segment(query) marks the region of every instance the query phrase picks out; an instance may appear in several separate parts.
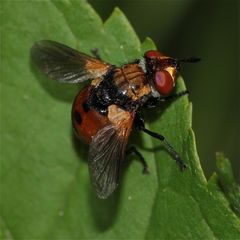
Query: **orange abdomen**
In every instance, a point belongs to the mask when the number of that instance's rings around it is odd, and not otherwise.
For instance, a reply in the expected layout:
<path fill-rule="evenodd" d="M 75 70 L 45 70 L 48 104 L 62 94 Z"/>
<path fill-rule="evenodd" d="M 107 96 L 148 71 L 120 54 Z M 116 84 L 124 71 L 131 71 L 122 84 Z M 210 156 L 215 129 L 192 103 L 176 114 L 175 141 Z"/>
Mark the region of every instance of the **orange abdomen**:
<path fill-rule="evenodd" d="M 85 143 L 90 144 L 92 140 L 92 138 L 98 131 L 100 129 L 104 126 L 109 122 L 108 117 L 103 115 L 99 113 L 95 110 L 93 109 L 89 109 L 86 103 L 90 92 L 91 87 L 87 87 L 83 89 L 82 89 L 76 97 L 72 107 L 72 121 L 73 127 L 77 136 L 82 139 Z"/>

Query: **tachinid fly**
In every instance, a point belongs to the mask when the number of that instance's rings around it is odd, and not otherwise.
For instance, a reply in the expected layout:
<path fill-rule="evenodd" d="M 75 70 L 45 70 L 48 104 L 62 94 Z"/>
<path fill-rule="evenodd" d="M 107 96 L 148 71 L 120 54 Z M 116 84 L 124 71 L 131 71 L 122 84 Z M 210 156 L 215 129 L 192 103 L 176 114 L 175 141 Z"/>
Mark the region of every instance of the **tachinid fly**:
<path fill-rule="evenodd" d="M 182 170 L 186 168 L 178 153 L 174 149 L 162 135 L 153 132 L 145 128 L 141 112 L 143 108 L 151 108 L 158 107 L 160 103 L 185 95 L 188 90 L 170 95 L 175 86 L 176 74 L 180 69 L 180 62 L 195 62 L 200 59 L 194 58 L 184 59 L 180 60 L 162 55 L 159 51 L 153 50 L 147 51 L 142 59 L 138 59 L 132 62 L 118 67 L 100 60 L 97 54 L 93 57 L 77 51 L 62 44 L 48 40 L 38 41 L 32 48 L 31 53 L 34 62 L 49 78 L 66 83 L 79 83 L 84 81 L 91 80 L 91 84 L 80 91 L 76 97 L 72 109 L 72 122 L 74 130 L 77 136 L 90 146 L 88 160 L 91 179 L 97 194 L 99 198 L 106 198 L 110 196 L 117 187 L 119 179 L 121 167 L 127 154 L 136 153 L 143 165 L 144 174 L 148 172 L 147 164 L 142 156 L 134 146 L 127 148 L 128 140 L 133 127 L 146 133 L 155 138 L 159 139 L 166 147 L 179 166 Z"/>

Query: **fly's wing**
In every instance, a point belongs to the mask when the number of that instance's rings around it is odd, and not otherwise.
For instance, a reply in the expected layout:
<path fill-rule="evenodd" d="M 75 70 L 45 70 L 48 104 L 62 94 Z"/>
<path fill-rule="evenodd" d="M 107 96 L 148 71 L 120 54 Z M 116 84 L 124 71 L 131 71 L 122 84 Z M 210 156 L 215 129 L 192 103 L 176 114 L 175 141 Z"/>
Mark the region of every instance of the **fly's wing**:
<path fill-rule="evenodd" d="M 97 133 L 94 137 L 90 145 L 89 154 L 89 169 L 92 181 L 93 184 L 97 193 L 98 197 L 103 198 L 107 198 L 116 188 L 118 184 L 119 176 L 121 165 L 124 160 L 125 156 L 125 151 L 129 136 L 132 126 L 133 118 L 129 117 L 128 119 L 124 119 L 120 120 L 117 124 L 109 124 L 102 128 Z"/>
<path fill-rule="evenodd" d="M 34 44 L 31 50 L 31 56 L 34 63 L 50 78 L 56 80 L 60 82 L 73 83 L 77 83 L 97 78 L 107 73 L 111 66 L 111 65 L 103 62 L 95 58 L 89 56 L 85 54 L 59 43 L 53 41 L 47 40 L 43 40 Z"/>

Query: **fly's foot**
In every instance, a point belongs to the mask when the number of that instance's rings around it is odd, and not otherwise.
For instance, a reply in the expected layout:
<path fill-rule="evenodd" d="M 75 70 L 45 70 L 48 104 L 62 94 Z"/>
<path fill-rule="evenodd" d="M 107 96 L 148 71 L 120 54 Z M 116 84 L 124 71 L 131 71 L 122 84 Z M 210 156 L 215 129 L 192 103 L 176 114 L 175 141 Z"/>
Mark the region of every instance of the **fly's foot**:
<path fill-rule="evenodd" d="M 97 48 L 95 48 L 91 50 L 91 52 L 94 56 L 96 58 L 100 60 L 101 60 L 100 54 L 99 53 L 99 49 Z"/>
<path fill-rule="evenodd" d="M 149 175 L 150 173 L 149 169 L 147 165 L 145 165 L 144 164 L 142 173 L 145 175 Z"/>

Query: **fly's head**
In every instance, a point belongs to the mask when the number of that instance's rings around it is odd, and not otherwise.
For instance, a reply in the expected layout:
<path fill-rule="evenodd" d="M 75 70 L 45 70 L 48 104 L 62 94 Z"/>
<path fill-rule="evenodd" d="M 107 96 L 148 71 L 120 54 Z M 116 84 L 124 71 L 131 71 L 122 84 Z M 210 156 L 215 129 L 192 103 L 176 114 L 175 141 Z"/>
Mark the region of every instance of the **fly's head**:
<path fill-rule="evenodd" d="M 197 58 L 177 59 L 162 55 L 159 51 L 155 50 L 150 50 L 146 52 L 144 56 L 145 62 L 146 73 L 151 85 L 153 93 L 153 95 L 160 96 L 158 95 L 164 96 L 169 95 L 173 90 L 175 86 L 177 73 L 180 71 L 181 66 L 181 62 L 196 62 L 200 60 L 201 59 Z"/>
<path fill-rule="evenodd" d="M 153 50 L 151 50 L 146 52 L 144 56 L 145 60 L 146 67 L 147 73 L 148 78 L 153 89 L 154 90 L 160 95 L 166 95 L 170 94 L 173 90 L 175 85 L 176 75 L 179 70 L 180 70 L 180 66 L 179 61 L 173 58 L 162 55 L 159 51 Z"/>

